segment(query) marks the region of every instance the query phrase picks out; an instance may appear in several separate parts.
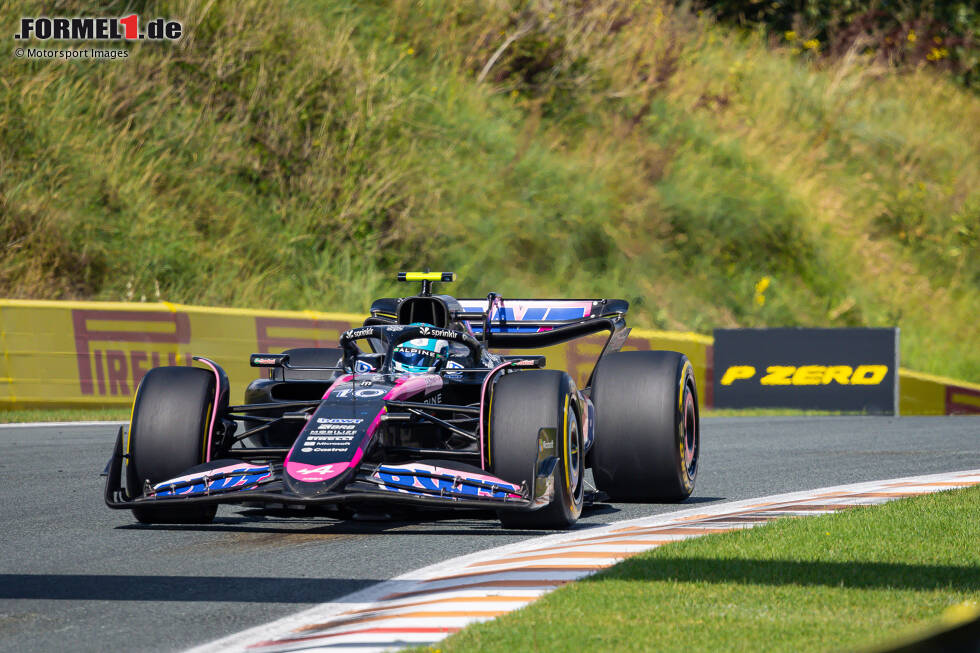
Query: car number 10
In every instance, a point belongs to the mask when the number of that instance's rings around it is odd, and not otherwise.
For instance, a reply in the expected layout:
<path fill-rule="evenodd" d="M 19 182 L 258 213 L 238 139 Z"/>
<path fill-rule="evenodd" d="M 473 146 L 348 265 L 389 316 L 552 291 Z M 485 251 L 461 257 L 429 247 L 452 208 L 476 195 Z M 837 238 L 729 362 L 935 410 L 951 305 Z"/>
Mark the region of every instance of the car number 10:
<path fill-rule="evenodd" d="M 343 398 L 348 397 L 352 394 L 356 397 L 361 398 L 373 398 L 381 396 L 385 394 L 387 390 L 376 388 L 359 388 L 355 391 L 348 387 L 337 390 L 335 396 Z"/>

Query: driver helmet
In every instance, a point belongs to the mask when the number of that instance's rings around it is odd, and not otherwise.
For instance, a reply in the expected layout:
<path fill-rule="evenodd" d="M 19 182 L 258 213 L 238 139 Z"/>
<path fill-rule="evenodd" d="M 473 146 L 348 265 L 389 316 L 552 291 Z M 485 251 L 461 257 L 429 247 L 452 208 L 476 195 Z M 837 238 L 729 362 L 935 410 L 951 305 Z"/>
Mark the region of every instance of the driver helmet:
<path fill-rule="evenodd" d="M 392 362 L 394 371 L 413 374 L 432 373 L 443 367 L 448 359 L 449 345 L 448 341 L 429 338 L 419 338 L 404 342 L 396 346 L 392 352 Z M 422 323 L 416 323 L 411 326 L 422 326 Z"/>

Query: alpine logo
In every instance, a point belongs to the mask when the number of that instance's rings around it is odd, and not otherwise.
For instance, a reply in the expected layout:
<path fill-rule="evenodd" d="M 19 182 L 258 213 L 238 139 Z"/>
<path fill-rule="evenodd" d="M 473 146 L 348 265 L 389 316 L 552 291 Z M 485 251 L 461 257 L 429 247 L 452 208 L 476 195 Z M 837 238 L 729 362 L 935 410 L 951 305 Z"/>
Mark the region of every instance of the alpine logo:
<path fill-rule="evenodd" d="M 304 475 L 323 475 L 330 474 L 333 470 L 333 465 L 328 464 L 317 467 L 302 469 L 297 470 L 296 473 Z"/>

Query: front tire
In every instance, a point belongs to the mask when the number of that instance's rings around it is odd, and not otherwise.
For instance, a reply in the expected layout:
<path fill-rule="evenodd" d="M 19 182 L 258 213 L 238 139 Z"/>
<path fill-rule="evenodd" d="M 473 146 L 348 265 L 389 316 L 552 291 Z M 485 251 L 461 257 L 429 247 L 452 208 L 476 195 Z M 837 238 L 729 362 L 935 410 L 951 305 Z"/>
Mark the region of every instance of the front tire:
<path fill-rule="evenodd" d="M 666 351 L 615 352 L 601 359 L 596 368 L 591 397 L 595 407 L 595 442 L 591 454 L 593 474 L 598 488 L 616 500 L 636 501 L 651 500 L 680 501 L 687 498 L 693 491 L 700 460 L 700 420 L 697 394 L 692 365 L 682 353 Z"/>
<path fill-rule="evenodd" d="M 584 494 L 584 457 L 583 438 L 574 400 L 575 389 L 571 378 L 563 372 L 548 370 L 507 373 L 495 383 L 491 400 L 489 438 L 491 470 L 497 477 L 517 483 L 525 482 L 528 488 L 534 488 L 539 455 L 539 430 L 543 428 L 555 429 L 559 460 L 554 473 L 556 478 L 554 498 L 548 506 L 531 512 L 501 511 L 497 513 L 504 528 L 566 529 L 574 525 L 581 513 Z"/>
<path fill-rule="evenodd" d="M 142 496 L 145 483 L 152 485 L 177 476 L 188 469 L 205 461 L 208 435 L 214 408 L 215 376 L 210 371 L 189 367 L 158 367 L 150 370 L 144 377 L 136 393 L 128 441 L 128 458 L 126 472 L 128 494 L 133 497 Z M 143 523 L 211 523 L 216 513 L 217 505 L 190 504 L 186 506 L 139 506 L 132 509 L 136 519 Z"/>

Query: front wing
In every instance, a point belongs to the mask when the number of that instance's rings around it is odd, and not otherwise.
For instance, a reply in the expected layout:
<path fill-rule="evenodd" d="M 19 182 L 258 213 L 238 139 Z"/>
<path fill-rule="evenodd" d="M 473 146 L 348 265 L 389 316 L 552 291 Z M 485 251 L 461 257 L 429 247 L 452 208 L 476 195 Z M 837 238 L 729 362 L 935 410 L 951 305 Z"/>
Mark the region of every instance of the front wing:
<path fill-rule="evenodd" d="M 545 507 L 553 498 L 553 483 L 548 483 L 546 491 L 535 497 L 525 485 L 518 486 L 487 474 L 478 474 L 422 463 L 363 465 L 354 479 L 339 490 L 311 496 L 299 496 L 288 491 L 282 481 L 282 465 L 278 463 L 257 464 L 233 459 L 218 461 L 206 471 L 191 472 L 143 489 L 142 496 L 132 497 L 122 485 L 123 465 L 123 432 L 120 428 L 113 454 L 106 469 L 105 503 L 111 508 L 126 509 L 142 506 L 176 506 L 194 504 L 270 503 L 295 506 L 340 504 L 356 502 L 384 502 L 419 506 L 526 511 Z"/>

